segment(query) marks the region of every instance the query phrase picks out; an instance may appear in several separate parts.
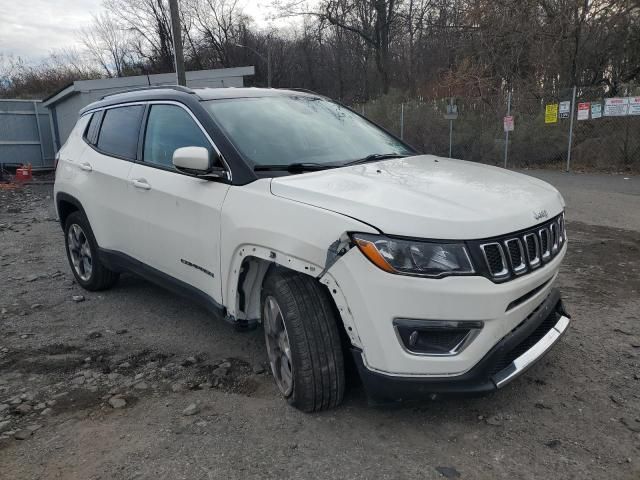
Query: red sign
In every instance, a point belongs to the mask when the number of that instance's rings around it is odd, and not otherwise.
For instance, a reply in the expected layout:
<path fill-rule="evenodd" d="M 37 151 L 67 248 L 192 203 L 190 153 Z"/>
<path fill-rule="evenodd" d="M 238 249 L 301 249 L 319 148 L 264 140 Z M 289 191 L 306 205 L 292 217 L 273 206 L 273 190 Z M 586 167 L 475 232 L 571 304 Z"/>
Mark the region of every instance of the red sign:
<path fill-rule="evenodd" d="M 514 131 L 514 117 L 512 116 L 505 116 L 503 120 L 504 132 Z"/>
<path fill-rule="evenodd" d="M 578 103 L 577 108 L 577 120 L 588 120 L 589 118 L 590 104 L 589 102 L 586 102 L 582 103 Z"/>

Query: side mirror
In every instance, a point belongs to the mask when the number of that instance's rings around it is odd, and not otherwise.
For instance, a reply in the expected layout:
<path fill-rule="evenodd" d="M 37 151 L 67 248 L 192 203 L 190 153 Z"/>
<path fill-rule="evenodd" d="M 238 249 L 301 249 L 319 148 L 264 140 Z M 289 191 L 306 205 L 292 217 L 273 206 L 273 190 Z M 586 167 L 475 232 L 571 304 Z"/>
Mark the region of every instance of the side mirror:
<path fill-rule="evenodd" d="M 224 168 L 214 167 L 207 148 L 194 146 L 177 148 L 173 153 L 172 162 L 175 168 L 180 171 L 188 174 L 204 178 L 215 179 L 227 179 L 227 173 Z"/>

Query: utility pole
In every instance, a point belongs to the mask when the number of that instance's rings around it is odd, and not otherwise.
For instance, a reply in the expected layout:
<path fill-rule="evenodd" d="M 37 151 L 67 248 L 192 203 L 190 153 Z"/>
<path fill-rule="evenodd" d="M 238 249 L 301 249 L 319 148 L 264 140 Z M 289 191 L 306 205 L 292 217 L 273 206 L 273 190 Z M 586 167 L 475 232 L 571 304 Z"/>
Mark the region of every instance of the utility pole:
<path fill-rule="evenodd" d="M 505 170 L 507 168 L 508 158 L 509 132 L 509 130 L 505 128 L 505 137 L 504 160 L 504 166 Z M 512 92 L 510 89 L 508 93 L 507 112 L 507 116 L 511 116 L 511 100 Z"/>
<path fill-rule="evenodd" d="M 169 0 L 172 29 L 173 44 L 175 67 L 177 78 L 177 85 L 186 86 L 186 80 L 181 32 L 180 17 L 179 13 L 178 0 Z"/>
<path fill-rule="evenodd" d="M 271 51 L 270 38 L 267 47 L 267 72 L 268 76 L 267 83 L 268 88 L 272 88 L 272 66 Z"/>
<path fill-rule="evenodd" d="M 574 86 L 572 92 L 572 96 L 570 118 L 570 123 L 568 144 L 567 153 L 566 171 L 568 172 L 570 171 L 571 155 L 573 136 L 574 118 L 575 112 L 576 90 L 576 86 Z"/>
<path fill-rule="evenodd" d="M 452 158 L 452 151 L 453 129 L 453 120 L 458 119 L 457 105 L 454 104 L 454 97 L 450 97 L 449 101 L 449 105 L 447 107 L 447 112 L 444 118 L 449 120 L 449 158 Z"/>

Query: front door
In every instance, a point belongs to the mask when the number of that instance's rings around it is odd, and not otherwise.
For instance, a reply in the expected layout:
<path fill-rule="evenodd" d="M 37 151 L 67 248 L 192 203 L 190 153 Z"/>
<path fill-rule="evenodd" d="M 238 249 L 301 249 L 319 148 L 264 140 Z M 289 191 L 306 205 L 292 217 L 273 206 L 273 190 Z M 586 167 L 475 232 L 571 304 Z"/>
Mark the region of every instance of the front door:
<path fill-rule="evenodd" d="M 134 165 L 129 173 L 129 185 L 132 210 L 137 217 L 135 236 L 136 258 L 148 265 L 205 293 L 220 304 L 222 300 L 220 273 L 220 221 L 223 202 L 229 188 L 227 184 L 197 178 L 178 172 L 172 165 L 173 152 L 178 148 L 188 146 L 207 147 L 212 155 L 215 149 L 201 127 L 186 107 L 175 104 L 150 104 L 142 148 L 142 161 Z"/>

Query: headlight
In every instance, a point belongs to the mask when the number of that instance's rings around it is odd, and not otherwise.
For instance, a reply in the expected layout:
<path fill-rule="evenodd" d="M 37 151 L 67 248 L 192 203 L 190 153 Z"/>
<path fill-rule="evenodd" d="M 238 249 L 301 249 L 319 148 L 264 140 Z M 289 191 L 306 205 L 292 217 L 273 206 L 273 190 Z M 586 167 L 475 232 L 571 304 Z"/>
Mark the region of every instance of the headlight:
<path fill-rule="evenodd" d="M 370 261 L 383 270 L 391 273 L 431 277 L 439 277 L 450 275 L 471 274 L 475 272 L 464 243 L 442 243 L 405 240 L 387 237 L 381 235 L 361 234 L 352 234 L 352 238 L 361 251 Z"/>

